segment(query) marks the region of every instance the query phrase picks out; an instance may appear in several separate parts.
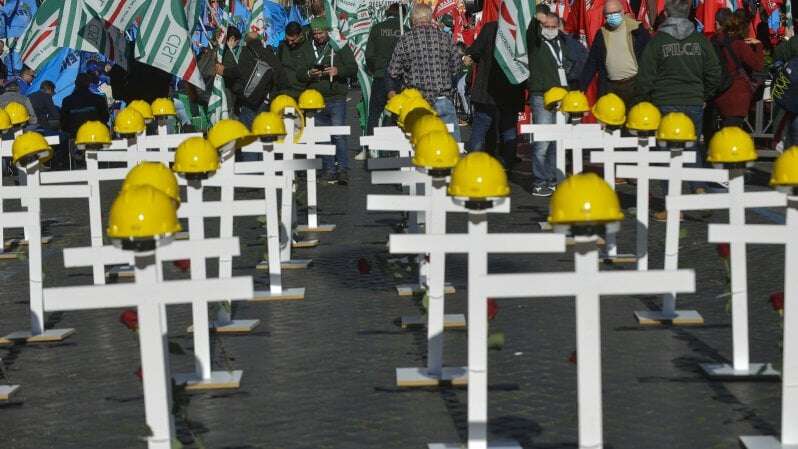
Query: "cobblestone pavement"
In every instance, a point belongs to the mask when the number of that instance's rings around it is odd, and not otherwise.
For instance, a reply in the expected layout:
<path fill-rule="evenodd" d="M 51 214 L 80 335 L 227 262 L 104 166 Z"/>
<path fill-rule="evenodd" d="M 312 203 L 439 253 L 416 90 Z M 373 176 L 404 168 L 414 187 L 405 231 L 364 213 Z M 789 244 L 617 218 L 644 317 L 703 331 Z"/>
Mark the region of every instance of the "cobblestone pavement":
<path fill-rule="evenodd" d="M 225 449 L 284 448 L 425 448 L 427 443 L 465 441 L 467 392 L 457 388 L 403 390 L 394 386 L 394 368 L 425 365 L 425 330 L 405 331 L 398 326 L 399 316 L 421 312 L 420 300 L 397 297 L 393 286 L 416 276 L 388 262 L 385 236 L 401 222 L 399 213 L 366 213 L 366 193 L 398 193 L 395 188 L 370 186 L 362 162 L 354 162 L 350 186 L 320 186 L 321 222 L 338 224 L 336 232 L 321 235 L 318 248 L 294 250 L 299 257 L 314 259 L 309 270 L 285 272 L 284 285 L 307 287 L 305 301 L 267 304 L 237 303 L 235 316 L 263 320 L 255 334 L 213 337 L 215 367 L 244 369 L 241 390 L 190 395 L 187 420 L 178 421 L 178 430 L 187 447 Z M 780 383 L 712 382 L 702 377 L 698 363 L 728 360 L 731 355 L 730 315 L 725 310 L 724 266 L 706 239 L 707 223 L 726 221 L 726 213 L 687 213 L 680 266 L 696 269 L 699 292 L 678 297 L 680 307 L 698 309 L 707 321 L 703 328 L 638 327 L 632 312 L 659 306 L 657 297 L 607 297 L 602 300 L 602 328 L 605 442 L 613 449 L 736 448 L 739 434 L 778 434 L 780 425 Z M 0 406 L 0 447 L 6 449 L 143 448 L 144 420 L 141 384 L 134 374 L 139 365 L 138 339 L 118 322 L 119 309 L 49 314 L 48 326 L 76 328 L 77 333 L 63 343 L 0 348 L 9 381 L 23 385 L 16 402 Z M 515 438 L 526 448 L 562 448 L 577 447 L 576 367 L 567 360 L 575 346 L 573 298 L 503 300 L 490 330 L 504 332 L 508 341 L 503 350 L 490 352 L 489 426 L 491 438 Z M 775 246 L 749 247 L 750 324 L 752 361 L 780 361 L 778 316 L 767 302 L 768 294 L 783 287 L 783 250 Z M 45 201 L 43 209 L 54 241 L 44 248 L 45 287 L 88 284 L 91 269 L 63 269 L 61 249 L 88 245 L 87 204 L 78 200 Z M 26 261 L 0 261 L 0 333 L 24 329 L 28 322 Z M 512 216 L 491 216 L 491 231 L 536 232 L 547 211 L 547 200 L 530 196 L 528 169 L 513 174 Z M 490 257 L 490 272 L 573 270 L 572 254 Z M 245 218 L 235 223 L 244 254 L 233 262 L 236 274 L 254 275 L 259 285 L 267 280 L 254 266 L 264 251 L 256 218 Z M 465 312 L 466 256 L 447 257 L 447 279 L 457 287 L 457 294 L 447 297 L 447 312 Z M 170 339 L 191 350 L 191 336 L 183 331 L 190 322 L 189 306 L 169 307 Z M 466 364 L 466 331 L 448 331 L 445 335 L 446 365 Z M 664 224 L 653 222 L 651 232 L 651 268 L 662 267 Z M 634 249 L 633 215 L 628 208 L 620 239 L 621 251 Z M 770 163 L 760 163 L 752 180 L 755 189 L 765 189 Z M 172 356 L 173 373 L 191 370 L 194 363 L 190 355 Z M 465 217 L 450 214 L 449 232 L 465 232 Z M 625 208 L 634 206 L 633 186 L 618 188 Z M 103 185 L 105 211 L 119 184 Z M 370 274 L 359 274 L 356 261 L 364 256 L 372 267 Z M 749 221 L 767 223 L 763 214 L 749 213 Z M 209 223 L 207 233 L 213 237 L 217 223 Z M 632 267 L 604 265 L 607 270 Z"/>

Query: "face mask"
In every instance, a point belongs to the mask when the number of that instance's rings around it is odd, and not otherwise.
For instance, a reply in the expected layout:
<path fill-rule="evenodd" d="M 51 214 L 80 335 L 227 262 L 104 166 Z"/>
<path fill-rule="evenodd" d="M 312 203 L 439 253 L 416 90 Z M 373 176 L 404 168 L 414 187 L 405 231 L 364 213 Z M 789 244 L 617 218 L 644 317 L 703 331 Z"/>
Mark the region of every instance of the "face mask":
<path fill-rule="evenodd" d="M 622 14 L 619 12 L 617 13 L 612 13 L 608 14 L 605 16 L 605 20 L 608 26 L 612 28 L 615 28 L 621 25 L 623 18 Z"/>
<path fill-rule="evenodd" d="M 558 35 L 560 31 L 556 28 L 543 28 L 541 32 L 543 38 L 547 40 L 551 40 L 555 39 Z"/>

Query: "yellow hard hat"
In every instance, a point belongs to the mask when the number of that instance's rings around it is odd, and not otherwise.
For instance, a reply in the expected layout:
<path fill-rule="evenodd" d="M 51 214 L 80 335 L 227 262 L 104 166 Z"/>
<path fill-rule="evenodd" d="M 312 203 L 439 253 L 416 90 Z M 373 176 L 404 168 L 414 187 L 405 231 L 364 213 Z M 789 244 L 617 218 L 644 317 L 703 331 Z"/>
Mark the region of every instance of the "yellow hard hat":
<path fill-rule="evenodd" d="M 416 145 L 420 139 L 424 137 L 428 133 L 435 131 L 439 131 L 448 132 L 447 127 L 443 120 L 431 113 L 429 113 L 419 117 L 419 118 L 415 120 L 410 130 L 411 140 L 412 144 Z"/>
<path fill-rule="evenodd" d="M 390 114 L 397 116 L 401 113 L 402 107 L 405 102 L 409 100 L 407 96 L 401 93 L 395 95 L 387 101 L 385 108 Z"/>
<path fill-rule="evenodd" d="M 36 132 L 26 132 L 15 138 L 12 147 L 12 160 L 15 164 L 21 161 L 25 162 L 26 160 L 34 158 L 41 162 L 45 162 L 49 160 L 53 157 L 53 150 L 42 135 Z"/>
<path fill-rule="evenodd" d="M 10 102 L 5 106 L 5 110 L 9 116 L 11 121 L 12 125 L 21 125 L 27 123 L 30 119 L 29 112 L 25 106 L 17 102 Z"/>
<path fill-rule="evenodd" d="M 594 173 L 590 172 L 573 175 L 558 185 L 550 201 L 550 214 L 548 218 L 549 223 L 558 225 L 581 224 L 599 224 L 613 222 L 622 220 L 624 216 L 620 208 L 620 204 L 617 195 L 605 181 Z"/>
<path fill-rule="evenodd" d="M 6 131 L 10 129 L 13 125 L 12 123 L 9 115 L 4 109 L 0 108 L 0 131 Z"/>
<path fill-rule="evenodd" d="M 283 94 L 279 95 L 272 100 L 270 104 L 270 112 L 278 114 L 276 115 L 282 116 L 286 108 L 289 107 L 293 109 L 295 113 L 299 113 L 299 107 L 296 101 L 292 97 L 288 95 Z"/>
<path fill-rule="evenodd" d="M 166 236 L 180 231 L 181 227 L 177 218 L 176 205 L 167 195 L 157 189 L 147 185 L 139 185 L 122 191 L 115 199 L 110 210 L 107 234 L 110 238 L 119 239 L 148 239 Z"/>
<path fill-rule="evenodd" d="M 153 112 L 150 106 L 146 101 L 142 100 L 132 100 L 128 106 L 130 108 L 132 108 L 137 111 L 141 114 L 145 121 L 150 122 L 154 117 Z"/>
<path fill-rule="evenodd" d="M 740 128 L 735 126 L 727 126 L 717 131 L 710 140 L 707 161 L 714 164 L 727 164 L 751 162 L 757 160 L 757 154 L 752 137 L 746 132 Z"/>
<path fill-rule="evenodd" d="M 546 91 L 543 96 L 544 106 L 546 109 L 550 109 L 555 106 L 559 102 L 567 95 L 568 91 L 563 87 L 555 86 Z"/>
<path fill-rule="evenodd" d="M 134 135 L 143 133 L 145 130 L 145 124 L 144 117 L 135 109 L 131 107 L 127 107 L 117 114 L 114 123 L 114 132 L 115 132 L 121 135 Z"/>
<path fill-rule="evenodd" d="M 237 149 L 247 145 L 257 139 L 249 131 L 244 124 L 236 120 L 230 119 L 224 119 L 219 121 L 211 127 L 207 134 L 208 140 L 217 150 L 235 140 Z"/>
<path fill-rule="evenodd" d="M 574 114 L 581 113 L 585 113 L 590 110 L 587 98 L 583 92 L 574 90 L 576 91 L 570 91 L 562 98 L 560 106 L 560 111 L 564 113 Z"/>
<path fill-rule="evenodd" d="M 157 117 L 161 117 L 176 116 L 176 109 L 174 103 L 171 99 L 167 98 L 158 98 L 153 101 L 151 107 L 152 114 Z"/>
<path fill-rule="evenodd" d="M 774 163 L 774 165 L 770 181 L 770 186 L 798 186 L 798 146 L 792 146 L 783 152 Z"/>
<path fill-rule="evenodd" d="M 697 140 L 694 123 L 686 114 L 679 112 L 672 112 L 667 114 L 662 118 L 656 133 L 657 140 L 661 140 L 667 142 L 689 142 Z"/>
<path fill-rule="evenodd" d="M 415 146 L 414 156 L 412 161 L 415 166 L 430 169 L 450 169 L 454 167 L 460 159 L 458 143 L 451 134 L 446 131 L 431 131 L 422 137 Z"/>
<path fill-rule="evenodd" d="M 660 125 L 661 115 L 657 107 L 648 102 L 640 102 L 631 108 L 629 112 L 626 127 L 631 130 L 640 131 L 656 131 Z"/>
<path fill-rule="evenodd" d="M 81 125 L 77 132 L 75 143 L 80 146 L 89 146 L 97 148 L 110 145 L 112 141 L 111 138 L 110 131 L 106 125 L 98 121 L 89 121 Z"/>
<path fill-rule="evenodd" d="M 144 185 L 152 186 L 162 192 L 177 203 L 181 202 L 177 180 L 173 172 L 166 166 L 160 162 L 146 161 L 141 161 L 129 171 L 123 183 L 121 191 L 135 186 Z"/>
<path fill-rule="evenodd" d="M 262 137 L 285 136 L 287 134 L 283 120 L 277 111 L 270 112 L 263 112 L 257 115 L 253 121 L 252 126 L 252 135 L 259 138 Z"/>
<path fill-rule="evenodd" d="M 218 170 L 219 164 L 219 155 L 215 148 L 206 140 L 201 137 L 192 137 L 183 141 L 178 147 L 175 153 L 174 159 L 174 163 L 172 168 L 175 173 L 190 174 L 197 174 L 214 172 Z"/>
<path fill-rule="evenodd" d="M 314 89 L 307 89 L 300 94 L 298 101 L 298 105 L 300 109 L 305 110 L 319 110 L 324 109 L 326 105 L 324 98 L 320 92 Z"/>
<path fill-rule="evenodd" d="M 402 90 L 401 93 L 409 99 L 418 98 L 423 98 L 423 94 L 419 89 L 410 87 Z"/>
<path fill-rule="evenodd" d="M 510 189 L 505 171 L 500 162 L 485 152 L 475 151 L 461 158 L 452 171 L 448 192 L 450 196 L 460 197 L 478 200 L 499 197 L 507 197 L 510 193 Z"/>
<path fill-rule="evenodd" d="M 622 99 L 617 95 L 613 93 L 609 93 L 599 98 L 592 108 L 593 116 L 600 122 L 606 125 L 617 126 L 623 125 L 626 120 L 626 108 Z"/>
<path fill-rule="evenodd" d="M 400 113 L 397 122 L 400 128 L 407 132 L 412 128 L 414 120 L 430 113 L 436 114 L 435 109 L 423 98 L 412 98 L 402 105 Z"/>

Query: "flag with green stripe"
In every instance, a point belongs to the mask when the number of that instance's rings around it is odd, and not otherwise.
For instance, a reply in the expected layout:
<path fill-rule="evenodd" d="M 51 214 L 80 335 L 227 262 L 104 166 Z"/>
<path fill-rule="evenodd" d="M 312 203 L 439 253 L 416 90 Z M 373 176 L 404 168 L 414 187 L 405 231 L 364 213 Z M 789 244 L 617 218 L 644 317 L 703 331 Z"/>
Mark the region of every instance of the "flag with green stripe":
<path fill-rule="evenodd" d="M 498 30 L 495 43 L 494 56 L 499 65 L 510 82 L 514 84 L 518 84 L 524 81 L 529 77 L 527 44 L 527 38 L 526 34 L 527 28 L 535 13 L 535 4 L 526 0 L 503 0 L 500 6 L 498 21 Z"/>
<path fill-rule="evenodd" d="M 254 0 L 252 7 L 250 18 L 248 26 L 248 31 L 253 32 L 257 32 L 261 36 L 265 35 L 266 26 L 264 14 L 264 0 Z"/>
<path fill-rule="evenodd" d="M 136 17 L 146 10 L 152 11 L 158 2 L 149 0 L 84 0 L 93 11 L 111 27 L 116 28 L 121 31 L 126 31 Z"/>
<path fill-rule="evenodd" d="M 122 67 L 127 69 L 127 60 L 125 56 L 126 41 L 122 31 L 113 27 L 99 16 L 91 8 L 86 0 L 63 0 L 58 21 L 59 25 L 56 31 L 55 46 L 90 52 L 96 52 L 104 55 Z"/>
<path fill-rule="evenodd" d="M 136 46 L 136 58 L 141 62 L 163 70 L 189 82 L 200 89 L 206 88 L 197 67 L 197 62 L 191 46 L 184 9 L 181 0 L 151 0 L 142 19 Z"/>
<path fill-rule="evenodd" d="M 209 97 L 208 112 L 210 122 L 214 124 L 223 119 L 229 118 L 228 104 L 224 82 L 224 78 L 220 75 L 215 75 L 210 98 Z M 222 63 L 223 50 L 224 46 L 224 40 L 222 40 L 222 44 L 218 46 L 217 55 L 217 63 Z"/>
<path fill-rule="evenodd" d="M 46 0 L 39 8 L 31 21 L 29 26 L 22 38 L 20 46 L 20 55 L 23 63 L 37 71 L 57 50 L 55 43 L 55 35 L 58 25 L 58 18 L 61 5 L 61 0 Z"/>

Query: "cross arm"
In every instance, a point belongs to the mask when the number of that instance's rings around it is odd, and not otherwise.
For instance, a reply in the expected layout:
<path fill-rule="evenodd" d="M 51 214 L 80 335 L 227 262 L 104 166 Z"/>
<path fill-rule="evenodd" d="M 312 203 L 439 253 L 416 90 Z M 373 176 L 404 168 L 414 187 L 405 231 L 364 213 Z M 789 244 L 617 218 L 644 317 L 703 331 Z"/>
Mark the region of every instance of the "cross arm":
<path fill-rule="evenodd" d="M 387 195 L 367 195 L 367 210 L 374 211 L 426 211 L 429 207 L 431 200 L 429 196 L 388 195 Z"/>
<path fill-rule="evenodd" d="M 782 225 L 739 225 L 717 224 L 710 224 L 708 228 L 708 241 L 713 243 L 726 242 L 743 242 L 753 244 L 785 244 L 789 241 L 794 238 L 789 231 L 789 227 Z"/>
<path fill-rule="evenodd" d="M 0 155 L 3 157 L 12 157 L 12 147 L 14 139 L 10 139 L 6 140 L 2 140 L 0 143 Z M 61 142 L 58 135 L 52 135 L 50 136 L 45 136 L 45 139 L 50 146 L 57 145 Z"/>
<path fill-rule="evenodd" d="M 274 143 L 274 151 L 280 153 L 284 153 L 301 154 L 313 156 L 318 155 L 335 155 L 335 145 L 327 144 L 305 144 L 283 143 Z"/>
<path fill-rule="evenodd" d="M 29 212 L 2 212 L 0 215 L 0 226 L 2 229 L 17 228 L 22 228 L 28 225 L 30 219 Z"/>
<path fill-rule="evenodd" d="M 169 261 L 185 259 L 200 254 L 207 258 L 226 257 L 236 257 L 240 255 L 240 249 L 239 240 L 236 236 L 231 238 L 175 241 L 156 250 L 156 254 L 159 260 L 164 261 Z"/>
<path fill-rule="evenodd" d="M 143 135 L 138 138 L 139 146 L 140 149 L 148 148 L 160 148 L 165 147 L 172 148 L 176 148 L 185 140 L 192 137 L 202 137 L 202 133 L 182 133 L 180 134 L 156 135 Z"/>
<path fill-rule="evenodd" d="M 412 161 L 410 157 L 401 157 L 397 158 L 389 158 L 367 159 L 367 170 L 390 170 L 404 168 L 413 166 Z"/>
<path fill-rule="evenodd" d="M 521 134 L 532 134 L 535 141 L 552 141 L 564 138 L 571 138 L 581 140 L 597 140 L 602 139 L 603 132 L 599 124 L 581 124 L 577 126 L 557 124 L 526 124 L 521 126 Z"/>
<path fill-rule="evenodd" d="M 746 192 L 739 196 L 726 193 L 694 195 L 666 196 L 666 209 L 693 210 L 728 209 L 732 207 L 736 204 L 745 208 L 766 207 L 775 207 L 786 206 L 787 199 L 785 195 L 779 192 L 771 191 L 764 191 L 760 192 Z"/>
<path fill-rule="evenodd" d="M 432 235 L 428 234 L 390 234 L 389 239 L 390 252 L 397 254 L 413 254 L 433 252 L 454 253 L 468 253 L 472 251 L 495 254 L 508 253 L 556 253 L 565 251 L 565 235 L 557 233 L 498 233 L 485 235 L 455 234 Z"/>
<path fill-rule="evenodd" d="M 178 210 L 178 218 L 188 218 L 194 216 L 199 216 L 203 218 L 215 217 L 219 217 L 223 214 L 222 209 L 223 203 L 220 201 L 204 201 L 200 203 L 183 203 Z M 266 205 L 264 199 L 255 199 L 253 200 L 235 200 L 229 203 L 232 208 L 232 216 L 257 216 L 264 215 L 266 211 Z"/>
<path fill-rule="evenodd" d="M 148 161 L 161 162 L 167 164 L 173 162 L 175 152 L 147 151 L 141 150 L 135 152 L 132 158 L 143 161 Z M 103 151 L 98 153 L 97 158 L 99 162 L 127 162 L 131 157 L 127 151 Z"/>
<path fill-rule="evenodd" d="M 135 256 L 132 251 L 127 251 L 115 246 L 107 245 L 98 247 L 65 248 L 63 251 L 64 267 L 68 268 L 89 266 L 97 262 L 108 265 L 129 264 L 133 264 Z"/>
<path fill-rule="evenodd" d="M 623 165 L 618 167 L 617 176 L 619 177 L 656 179 L 661 180 L 669 180 L 672 168 L 665 166 L 636 167 Z M 689 168 L 685 167 L 680 170 L 682 181 L 697 181 L 714 182 L 719 183 L 728 181 L 728 171 L 724 170 L 701 168 Z"/>
<path fill-rule="evenodd" d="M 244 299 L 253 297 L 253 282 L 250 276 L 225 279 L 181 280 L 150 284 L 126 284 L 49 288 L 43 290 L 44 310 L 51 311 L 86 310 L 93 309 L 131 307 L 150 302 L 165 304 L 174 304 L 191 303 L 198 299 L 213 301 L 229 299 Z"/>
<path fill-rule="evenodd" d="M 322 167 L 322 161 L 315 159 L 293 159 L 289 160 L 282 160 L 274 161 L 272 166 L 267 168 L 275 172 L 290 171 L 297 171 L 319 169 Z M 263 161 L 250 161 L 246 162 L 235 162 L 235 174 L 262 174 L 267 163 Z"/>
<path fill-rule="evenodd" d="M 642 153 L 635 151 L 615 151 L 611 152 L 597 151 L 590 152 L 590 160 L 594 163 L 604 163 L 608 162 L 621 163 L 635 163 L 645 162 L 650 164 L 655 163 L 664 164 L 670 162 L 670 156 L 669 152 L 653 151 L 646 153 Z M 695 152 L 691 151 L 683 154 L 685 163 L 694 163 L 696 155 Z M 635 166 L 632 166 L 634 170 L 639 169 Z M 620 166 L 618 176 L 623 177 L 620 173 Z"/>
<path fill-rule="evenodd" d="M 321 142 L 328 142 L 332 136 L 348 136 L 351 132 L 351 128 L 348 126 L 314 126 L 312 127 L 306 127 L 303 131 L 300 143 L 307 144 L 315 144 Z"/>
<path fill-rule="evenodd" d="M 409 170 L 407 171 L 376 171 L 371 173 L 372 175 L 371 180 L 372 184 L 402 184 L 425 183 L 429 176 L 416 170 Z"/>

